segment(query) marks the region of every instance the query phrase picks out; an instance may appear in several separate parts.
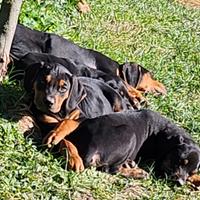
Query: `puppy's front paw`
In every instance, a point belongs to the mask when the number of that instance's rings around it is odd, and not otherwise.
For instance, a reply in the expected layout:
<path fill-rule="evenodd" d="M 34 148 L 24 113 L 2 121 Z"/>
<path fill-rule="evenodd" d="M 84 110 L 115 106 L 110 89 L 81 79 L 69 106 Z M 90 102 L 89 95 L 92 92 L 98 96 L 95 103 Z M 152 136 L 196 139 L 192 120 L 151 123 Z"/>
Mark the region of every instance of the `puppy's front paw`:
<path fill-rule="evenodd" d="M 84 169 L 84 167 L 82 159 L 78 156 L 72 156 L 71 158 L 70 156 L 69 163 L 69 168 L 77 172 L 82 172 Z"/>
<path fill-rule="evenodd" d="M 64 140 L 64 137 L 62 131 L 52 130 L 54 131 L 52 131 L 48 134 L 47 135 L 43 140 L 43 144 L 46 144 L 50 149 L 53 145 L 57 145 L 63 138 Z"/>
<path fill-rule="evenodd" d="M 145 179 L 149 178 L 149 174 L 144 170 L 140 168 L 137 167 L 133 168 L 127 168 L 121 167 L 119 170 L 120 174 L 126 177 L 131 177 L 135 179 Z"/>
<path fill-rule="evenodd" d="M 73 170 L 77 172 L 82 172 L 84 169 L 84 167 L 82 159 L 79 155 L 78 152 L 77 148 L 69 141 L 65 139 L 63 139 L 60 143 L 59 151 L 60 151 L 62 155 L 64 153 L 65 158 L 68 163 L 68 168 Z M 66 156 L 66 152 L 67 154 L 69 156 Z"/>
<path fill-rule="evenodd" d="M 196 189 L 200 190 L 200 175 L 196 174 L 193 174 L 195 175 L 190 175 L 192 176 L 188 177 L 187 182 L 191 183 L 195 188 Z"/>

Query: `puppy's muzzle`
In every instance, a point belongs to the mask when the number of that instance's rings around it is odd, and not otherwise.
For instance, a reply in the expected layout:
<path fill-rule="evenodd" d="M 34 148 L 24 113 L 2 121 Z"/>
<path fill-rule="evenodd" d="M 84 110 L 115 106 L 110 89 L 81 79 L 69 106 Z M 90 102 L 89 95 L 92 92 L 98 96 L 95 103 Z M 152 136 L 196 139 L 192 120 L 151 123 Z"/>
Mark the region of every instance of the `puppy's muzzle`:
<path fill-rule="evenodd" d="M 55 102 L 55 98 L 52 96 L 49 96 L 45 97 L 43 101 L 44 101 L 44 102 L 48 108 L 51 108 Z"/>
<path fill-rule="evenodd" d="M 179 171 L 181 172 L 176 172 L 174 176 L 172 177 L 172 181 L 173 180 L 177 183 L 181 185 L 181 186 L 185 184 L 188 177 L 188 174 L 182 170 Z"/>

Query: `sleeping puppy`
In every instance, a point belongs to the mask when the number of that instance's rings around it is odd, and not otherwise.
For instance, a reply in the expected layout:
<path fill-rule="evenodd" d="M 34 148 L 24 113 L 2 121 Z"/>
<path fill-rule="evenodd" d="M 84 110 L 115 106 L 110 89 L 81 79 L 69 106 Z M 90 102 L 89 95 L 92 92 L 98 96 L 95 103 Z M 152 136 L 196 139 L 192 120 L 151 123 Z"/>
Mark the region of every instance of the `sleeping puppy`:
<path fill-rule="evenodd" d="M 105 82 L 119 93 L 122 97 L 127 98 L 135 109 L 136 108 L 141 104 L 139 103 L 145 101 L 145 100 L 141 93 L 132 87 L 127 85 L 119 76 L 106 73 L 102 72 L 102 71 L 90 68 L 80 63 L 78 64 L 73 63 L 65 58 L 62 58 L 54 56 L 49 54 L 41 53 L 28 53 L 19 60 L 18 64 L 17 69 L 21 69 L 22 71 L 29 70 L 28 68 L 33 65 L 38 63 L 39 66 L 41 62 L 42 62 L 50 64 L 59 64 L 63 66 L 72 74 L 76 76 L 79 76 L 88 77 L 104 81 Z M 34 70 L 36 69 L 31 69 Z"/>
<path fill-rule="evenodd" d="M 149 110 L 141 110 L 139 111 L 128 111 L 101 116 L 94 119 L 89 119 L 83 122 L 77 130 L 76 130 L 66 138 L 68 140 L 76 146 L 83 161 L 85 167 L 94 166 L 109 173 L 116 173 L 121 172 L 123 164 L 130 160 L 136 160 L 136 157 L 140 157 L 141 161 L 144 161 L 149 158 L 153 158 L 156 166 L 155 170 L 162 176 L 166 174 L 174 180 L 182 184 L 186 181 L 188 177 L 198 169 L 200 164 L 200 148 L 183 129 L 178 127 L 173 123 L 159 114 Z M 144 150 L 146 143 L 144 142 L 150 140 L 148 148 L 151 150 L 141 152 L 142 147 Z"/>
<path fill-rule="evenodd" d="M 163 84 L 153 79 L 152 75 L 145 69 L 141 66 L 133 63 L 126 63 L 121 65 L 115 61 L 103 54 L 94 50 L 81 47 L 62 37 L 55 34 L 42 32 L 43 31 L 32 30 L 22 25 L 18 24 L 16 30 L 12 44 L 10 54 L 16 66 L 20 66 L 20 59 L 28 53 L 45 53 L 53 55 L 59 57 L 67 59 L 71 63 L 77 66 L 85 66 L 102 71 L 105 73 L 110 74 L 114 76 L 119 75 L 128 84 L 133 87 L 137 87 L 139 90 L 147 92 L 155 92 L 161 94 L 166 94 L 166 90 Z"/>
<path fill-rule="evenodd" d="M 164 85 L 158 81 L 156 81 L 153 77 L 152 73 L 140 65 L 130 62 L 128 62 L 121 65 L 119 65 L 118 72 L 119 72 L 119 76 L 127 83 L 132 86 L 133 86 L 139 91 L 146 93 L 161 94 L 166 95 L 167 92 Z"/>
<path fill-rule="evenodd" d="M 92 118 L 103 115 L 128 109 L 132 109 L 132 107 L 126 99 L 122 98 L 116 91 L 105 83 L 99 80 L 85 77 L 78 77 L 74 76 L 63 66 L 59 64 L 37 63 L 31 66 L 27 69 L 25 74 L 24 85 L 27 91 L 33 95 L 33 106 L 32 110 L 33 114 L 38 121 L 48 125 L 57 125 L 45 138 L 43 142 L 49 146 L 58 144 L 63 138 L 77 128 L 84 118 Z M 76 166 L 77 171 L 83 166 L 79 158 L 78 161 L 74 161 Z"/>
<path fill-rule="evenodd" d="M 112 73 L 116 74 L 116 70 L 119 64 L 108 57 L 94 50 L 90 49 L 83 48 L 64 38 L 52 33 L 48 33 L 40 31 L 30 29 L 22 25 L 18 24 L 15 33 L 11 48 L 10 54 L 13 59 L 17 61 L 25 55 L 30 52 L 42 53 L 46 53 L 51 54 L 58 57 L 66 58 L 73 63 L 81 63 L 86 66 L 104 71 L 107 73 Z"/>
<path fill-rule="evenodd" d="M 33 93 L 34 98 L 33 102 L 38 110 L 50 115 L 54 116 L 59 119 L 63 119 L 75 109 L 79 109 L 82 115 L 86 118 L 93 118 L 102 115 L 117 111 L 125 110 L 130 108 L 131 110 L 131 105 L 125 100 L 114 90 L 109 86 L 102 81 L 86 77 L 78 77 L 74 76 L 63 66 L 57 63 L 50 64 L 46 63 L 38 63 L 29 67 L 25 73 L 24 86 L 28 93 Z"/>

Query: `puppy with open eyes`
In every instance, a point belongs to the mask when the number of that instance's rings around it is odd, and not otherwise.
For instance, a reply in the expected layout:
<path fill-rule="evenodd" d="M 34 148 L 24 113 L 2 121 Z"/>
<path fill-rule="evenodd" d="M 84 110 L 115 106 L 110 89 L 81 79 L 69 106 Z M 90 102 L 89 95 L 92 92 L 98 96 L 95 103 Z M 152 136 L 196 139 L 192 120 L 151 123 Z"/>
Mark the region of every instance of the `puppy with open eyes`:
<path fill-rule="evenodd" d="M 132 106 L 121 95 L 107 84 L 100 80 L 90 78 L 86 77 L 79 77 L 72 75 L 67 68 L 62 65 L 58 63 L 45 63 L 43 62 L 34 64 L 27 69 L 25 75 L 24 82 L 24 86 L 27 91 L 28 92 L 33 94 L 33 102 L 35 107 L 41 112 L 52 117 L 59 121 L 68 117 L 69 114 L 75 110 L 79 110 L 81 116 L 85 118 L 93 118 L 98 116 L 115 112 L 130 108 L 131 110 Z"/>
<path fill-rule="evenodd" d="M 45 139 L 42 141 L 49 146 L 56 145 L 69 134 L 78 127 L 81 122 L 86 118 L 93 118 L 99 116 L 133 108 L 127 99 L 123 98 L 119 93 L 107 84 L 100 80 L 84 77 L 77 77 L 71 74 L 67 68 L 58 63 L 37 63 L 30 66 L 26 71 L 24 81 L 24 86 L 27 91 L 32 94 L 32 107 L 31 109 L 35 117 L 37 122 L 42 123 L 41 128 L 47 129 Z M 72 144 L 68 142 L 68 149 L 71 149 L 71 160 L 72 166 L 70 167 L 80 172 L 84 167 L 82 161 L 76 151 Z M 48 132 L 48 128 L 48 127 L 54 127 L 52 131 Z"/>
<path fill-rule="evenodd" d="M 138 103 L 144 101 L 144 98 L 140 92 L 133 87 L 129 85 L 120 78 L 119 76 L 110 74 L 99 70 L 90 68 L 81 63 L 74 63 L 67 59 L 54 56 L 49 54 L 41 53 L 28 53 L 19 60 L 18 63 L 17 69 L 21 69 L 23 71 L 34 74 L 34 71 L 37 70 L 37 69 L 41 62 L 51 65 L 61 65 L 67 69 L 70 73 L 78 77 L 86 77 L 101 80 L 108 84 L 110 86 L 117 91 L 120 95 L 128 100 L 131 104 L 135 108 L 141 104 Z M 144 83 L 148 85 L 149 85 L 150 88 L 154 88 L 153 84 L 156 87 L 159 83 L 159 82 L 152 79 L 148 79 L 143 80 L 141 74 L 141 76 L 137 73 L 135 73 L 135 77 L 131 79 L 135 80 L 135 85 L 144 87 Z M 18 78 L 20 79 L 19 75 Z M 145 91 L 145 86 L 144 89 Z"/>
<path fill-rule="evenodd" d="M 89 119 L 83 122 L 80 127 L 67 137 L 67 140 L 71 141 L 77 148 L 85 167 L 94 166 L 104 171 L 111 173 L 120 173 L 124 164 L 129 160 L 137 160 L 139 157 L 141 162 L 151 159 L 155 162 L 155 170 L 157 175 L 162 176 L 166 175 L 175 181 L 181 184 L 184 184 L 190 175 L 196 173 L 200 166 L 200 147 L 196 144 L 185 130 L 179 127 L 169 120 L 163 117 L 158 113 L 148 110 L 140 110 L 138 111 L 128 111 L 116 113 L 98 117 L 94 119 Z"/>

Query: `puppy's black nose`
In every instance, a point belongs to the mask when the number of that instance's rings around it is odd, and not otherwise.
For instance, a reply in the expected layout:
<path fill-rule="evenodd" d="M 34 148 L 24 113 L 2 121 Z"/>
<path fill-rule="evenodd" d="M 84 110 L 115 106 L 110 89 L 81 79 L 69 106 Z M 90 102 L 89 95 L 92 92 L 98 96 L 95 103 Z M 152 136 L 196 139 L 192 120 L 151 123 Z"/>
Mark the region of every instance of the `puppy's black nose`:
<path fill-rule="evenodd" d="M 48 96 L 44 99 L 44 103 L 49 107 L 51 107 L 54 103 L 55 101 L 53 97 L 52 96 Z"/>

